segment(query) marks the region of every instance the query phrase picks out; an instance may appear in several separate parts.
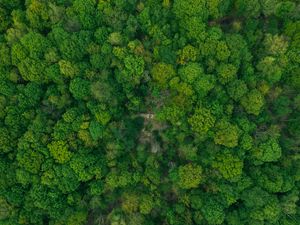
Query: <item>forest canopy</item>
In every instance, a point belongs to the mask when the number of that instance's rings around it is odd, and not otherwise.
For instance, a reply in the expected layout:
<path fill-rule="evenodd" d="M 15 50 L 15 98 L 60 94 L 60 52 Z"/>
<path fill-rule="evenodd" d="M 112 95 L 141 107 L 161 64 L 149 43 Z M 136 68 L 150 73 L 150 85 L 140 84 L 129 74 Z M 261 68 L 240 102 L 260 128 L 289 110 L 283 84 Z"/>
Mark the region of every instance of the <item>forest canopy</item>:
<path fill-rule="evenodd" d="M 293 0 L 0 0 L 0 225 L 227 225 L 300 225 L 300 0 Z"/>

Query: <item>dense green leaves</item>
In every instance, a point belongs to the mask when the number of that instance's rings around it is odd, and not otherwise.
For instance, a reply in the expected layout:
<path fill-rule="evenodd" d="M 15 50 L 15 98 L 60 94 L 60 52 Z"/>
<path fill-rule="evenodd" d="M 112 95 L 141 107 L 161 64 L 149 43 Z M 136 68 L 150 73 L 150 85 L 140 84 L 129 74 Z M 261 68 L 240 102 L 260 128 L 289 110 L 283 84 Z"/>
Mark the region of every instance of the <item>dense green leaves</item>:
<path fill-rule="evenodd" d="M 71 152 L 68 149 L 68 147 L 66 143 L 62 141 L 58 141 L 54 142 L 51 142 L 48 146 L 50 152 L 55 160 L 59 163 L 64 163 L 69 160 L 71 156 Z"/>
<path fill-rule="evenodd" d="M 177 183 L 179 187 L 184 189 L 197 188 L 199 185 L 202 179 L 202 169 L 199 165 L 187 164 L 183 166 L 179 166 L 177 174 L 178 178 L 177 179 Z"/>
<path fill-rule="evenodd" d="M 167 87 L 168 86 L 168 82 L 175 76 L 175 71 L 172 66 L 172 65 L 167 64 L 163 63 L 159 63 L 159 64 L 154 65 L 152 69 L 152 74 L 154 81 L 155 81 L 160 85 L 163 87 Z"/>
<path fill-rule="evenodd" d="M 215 122 L 215 119 L 210 110 L 205 108 L 197 108 L 195 111 L 194 115 L 191 116 L 188 120 L 192 128 L 192 130 L 200 135 L 204 135 L 208 132 L 210 128 L 212 128 Z"/>
<path fill-rule="evenodd" d="M 152 225 L 156 224 L 173 225 L 215 225 L 219 224 L 238 225 L 298 225 L 300 220 L 299 199 L 300 177 L 299 143 L 300 129 L 300 62 L 299 58 L 300 42 L 299 1 L 294 0 L 51 0 L 0 0 L 0 225 L 47 225 Z"/>
<path fill-rule="evenodd" d="M 246 112 L 250 114 L 259 115 L 260 111 L 264 104 L 264 98 L 260 92 L 258 90 L 254 89 L 247 93 L 241 100 L 241 105 L 245 108 Z"/>

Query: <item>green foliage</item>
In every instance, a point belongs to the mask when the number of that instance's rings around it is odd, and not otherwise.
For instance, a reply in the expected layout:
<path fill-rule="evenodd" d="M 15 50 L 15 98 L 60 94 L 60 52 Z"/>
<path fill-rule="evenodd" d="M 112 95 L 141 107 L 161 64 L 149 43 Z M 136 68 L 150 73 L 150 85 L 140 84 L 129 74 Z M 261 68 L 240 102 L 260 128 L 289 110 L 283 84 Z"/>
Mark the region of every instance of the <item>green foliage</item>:
<path fill-rule="evenodd" d="M 282 70 L 276 63 L 275 58 L 269 56 L 262 59 L 257 66 L 257 69 L 261 72 L 262 76 L 270 82 L 279 82 L 282 76 Z"/>
<path fill-rule="evenodd" d="M 202 76 L 201 76 L 197 78 L 197 79 L 193 84 L 194 88 L 196 92 L 200 97 L 204 97 L 205 96 L 214 88 L 216 81 L 215 77 L 212 75 L 207 75 L 209 74 Z"/>
<path fill-rule="evenodd" d="M 68 149 L 67 143 L 66 143 L 62 141 L 55 141 L 48 144 L 48 148 L 51 154 L 55 160 L 59 163 L 65 163 L 67 161 L 71 158 L 71 153 Z"/>
<path fill-rule="evenodd" d="M 0 62 L 2 66 L 4 66 L 11 65 L 10 48 L 4 44 L 1 44 L 0 47 Z"/>
<path fill-rule="evenodd" d="M 123 211 L 127 213 L 133 213 L 137 211 L 139 206 L 139 196 L 138 196 L 134 193 L 125 193 L 122 198 L 122 204 L 121 206 Z"/>
<path fill-rule="evenodd" d="M 198 78 L 204 75 L 203 69 L 199 64 L 195 63 L 190 63 L 185 66 L 181 68 L 180 68 L 178 72 L 180 76 L 183 81 L 189 83 L 189 84 L 193 84 Z"/>
<path fill-rule="evenodd" d="M 197 108 L 195 111 L 194 115 L 191 116 L 188 120 L 188 121 L 191 126 L 193 131 L 202 136 L 203 135 L 204 135 L 214 126 L 215 120 L 215 119 L 210 110 L 205 108 Z"/>
<path fill-rule="evenodd" d="M 185 64 L 189 61 L 196 61 L 196 60 L 198 57 L 198 52 L 196 48 L 190 45 L 185 46 L 182 50 L 181 49 L 178 53 L 179 56 L 177 61 L 178 61 L 179 64 Z"/>
<path fill-rule="evenodd" d="M 300 41 L 299 0 L 292 0 L 118 0 L 0 0 L 0 224 L 68 225 L 101 224 L 121 225 L 188 224 L 269 225 L 273 224 L 296 225 L 300 221 L 299 198 L 300 167 L 299 156 L 300 116 Z"/>
<path fill-rule="evenodd" d="M 0 220 L 4 220 L 10 217 L 12 212 L 12 206 L 8 204 L 6 200 L 4 198 L 0 198 L 0 210 L 1 208 L 0 215 Z"/>
<path fill-rule="evenodd" d="M 190 145 L 182 145 L 184 146 L 180 146 L 179 151 L 181 157 L 185 159 L 190 161 L 194 161 L 197 160 L 197 147 Z"/>
<path fill-rule="evenodd" d="M 231 64 L 221 64 L 217 69 L 218 78 L 221 83 L 224 84 L 225 84 L 232 80 L 236 77 L 237 69 Z"/>
<path fill-rule="evenodd" d="M 8 130 L 7 129 L 3 127 L 4 128 L 0 128 L 0 153 L 6 153 L 12 151 L 11 145 L 12 139 L 11 141 L 11 137 Z"/>
<path fill-rule="evenodd" d="M 275 15 L 279 17 L 280 18 L 285 19 L 289 17 L 290 16 L 292 16 L 292 14 L 294 11 L 296 7 L 295 3 L 291 1 L 283 1 L 285 2 L 280 2 L 276 5 L 275 10 Z"/>
<path fill-rule="evenodd" d="M 87 219 L 88 214 L 87 213 L 86 211 L 78 211 L 80 212 L 71 213 L 73 214 L 69 216 L 66 224 L 69 225 L 84 225 Z"/>
<path fill-rule="evenodd" d="M 219 122 L 215 125 L 216 131 L 214 138 L 215 145 L 216 144 L 223 145 L 227 147 L 235 147 L 238 145 L 239 131 L 238 127 L 235 125 L 229 123 L 229 122 L 223 120 Z"/>
<path fill-rule="evenodd" d="M 159 63 L 155 65 L 154 65 L 151 72 L 154 80 L 155 81 L 161 86 L 163 87 L 167 87 L 168 86 L 168 82 L 175 76 L 175 71 L 172 66 L 173 65 L 163 63 Z"/>
<path fill-rule="evenodd" d="M 70 62 L 65 60 L 60 60 L 62 61 L 59 61 L 60 72 L 67 77 L 73 78 L 78 72 L 79 74 L 78 68 Z"/>
<path fill-rule="evenodd" d="M 122 43 L 122 35 L 118 32 L 115 32 L 111 33 L 108 37 L 108 41 L 111 43 L 109 44 L 116 45 L 121 45 Z"/>
<path fill-rule="evenodd" d="M 152 196 L 146 195 L 142 195 L 141 198 L 140 208 L 140 212 L 143 214 L 149 214 L 154 206 L 154 203 L 152 198 L 150 197 Z"/>
<path fill-rule="evenodd" d="M 242 1 L 244 0 L 239 0 L 237 1 L 236 1 L 235 5 L 239 14 L 242 15 L 244 15 L 250 17 L 257 17 L 259 16 L 260 8 L 260 2 L 258 0 L 250 1 L 252 0 L 248 0 Z"/>
<path fill-rule="evenodd" d="M 232 155 L 233 154 L 228 151 L 226 151 L 222 153 L 218 155 L 217 155 L 216 159 L 217 160 L 212 163 L 213 168 L 216 168 L 225 179 L 231 180 L 235 180 L 239 179 L 242 174 L 243 164 L 243 163 L 239 158 Z"/>
<path fill-rule="evenodd" d="M 208 15 L 206 14 L 208 14 L 205 3 L 207 2 L 204 0 L 195 0 L 197 1 L 191 0 L 186 0 L 188 1 L 180 0 L 175 0 L 173 8 L 174 12 L 178 18 L 183 19 L 186 17 L 195 16 L 199 17 L 201 19 L 206 19 Z"/>
<path fill-rule="evenodd" d="M 95 20 L 96 14 L 96 10 L 95 5 L 96 7 L 96 1 L 94 0 L 89 0 L 85 1 L 81 0 L 75 0 L 73 3 L 73 7 L 75 14 L 76 12 L 76 17 L 77 17 L 83 29 L 90 29 L 94 28 L 96 24 Z"/>
<path fill-rule="evenodd" d="M 201 210 L 203 216 L 209 225 L 210 224 L 222 224 L 224 220 L 225 216 L 225 214 L 221 205 L 215 200 L 209 198 L 208 200 L 207 198 L 206 204 L 204 204 L 202 209 Z"/>
<path fill-rule="evenodd" d="M 241 104 L 245 109 L 247 113 L 256 115 L 257 117 L 261 111 L 261 109 L 264 105 L 264 98 L 260 92 L 256 89 L 254 89 L 247 93 L 241 100 Z"/>
<path fill-rule="evenodd" d="M 234 80 L 234 81 L 229 83 L 227 87 L 227 90 L 230 97 L 236 101 L 237 101 L 243 97 L 248 91 L 248 89 L 246 83 L 242 80 Z"/>
<path fill-rule="evenodd" d="M 44 159 L 43 155 L 39 152 L 35 150 L 31 149 L 27 149 L 29 150 L 20 150 L 17 155 L 18 166 L 22 167 L 29 172 L 37 174 L 40 170 L 42 162 L 43 164 Z"/>
<path fill-rule="evenodd" d="M 99 123 L 95 121 L 91 121 L 89 128 L 90 133 L 92 138 L 95 140 L 98 140 L 101 136 L 102 138 L 103 131 L 103 127 Z"/>
<path fill-rule="evenodd" d="M 90 92 L 90 82 L 81 78 L 76 78 L 72 80 L 71 79 L 70 85 L 69 87 L 70 91 L 74 97 L 76 99 L 80 100 L 85 98 L 89 96 Z"/>
<path fill-rule="evenodd" d="M 251 189 L 249 189 L 242 193 L 242 197 L 241 197 L 244 202 L 245 206 L 249 211 L 248 215 L 255 221 L 265 222 L 269 222 L 272 223 L 278 219 L 280 215 L 281 211 L 280 206 L 278 203 L 278 199 L 274 196 L 269 195 L 269 194 L 262 189 L 257 187 Z"/>
<path fill-rule="evenodd" d="M 183 166 L 180 166 L 178 169 L 177 180 L 176 182 L 179 187 L 185 189 L 197 188 L 201 182 L 202 178 L 202 168 L 198 165 L 192 164 L 190 163 Z"/>
<path fill-rule="evenodd" d="M 271 162 L 276 161 L 281 157 L 282 151 L 280 145 L 279 145 L 277 140 L 273 139 L 270 139 L 265 142 L 261 143 L 254 149 L 253 150 L 253 154 L 257 160 L 264 162 Z"/>

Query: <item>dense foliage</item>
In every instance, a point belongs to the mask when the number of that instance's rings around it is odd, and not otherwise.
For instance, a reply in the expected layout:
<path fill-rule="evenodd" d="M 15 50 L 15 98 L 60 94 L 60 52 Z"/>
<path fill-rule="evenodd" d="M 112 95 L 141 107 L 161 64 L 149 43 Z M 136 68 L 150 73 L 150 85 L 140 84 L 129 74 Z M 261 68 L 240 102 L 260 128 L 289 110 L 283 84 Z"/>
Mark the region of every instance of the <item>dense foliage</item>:
<path fill-rule="evenodd" d="M 0 0 L 0 225 L 7 225 L 94 225 L 216 225 L 220 224 L 235 225 L 296 225 L 300 223 L 300 90 L 300 0 Z"/>

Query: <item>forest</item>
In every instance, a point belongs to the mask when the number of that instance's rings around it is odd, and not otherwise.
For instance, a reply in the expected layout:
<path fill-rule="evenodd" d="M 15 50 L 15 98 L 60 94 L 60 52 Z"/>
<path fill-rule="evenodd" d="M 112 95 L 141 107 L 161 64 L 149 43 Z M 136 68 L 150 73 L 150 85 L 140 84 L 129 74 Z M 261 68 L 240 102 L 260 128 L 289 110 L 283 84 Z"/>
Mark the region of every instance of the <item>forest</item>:
<path fill-rule="evenodd" d="M 0 225 L 300 225 L 300 0 L 0 0 Z"/>

